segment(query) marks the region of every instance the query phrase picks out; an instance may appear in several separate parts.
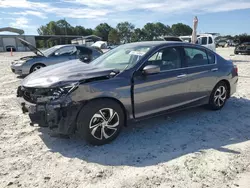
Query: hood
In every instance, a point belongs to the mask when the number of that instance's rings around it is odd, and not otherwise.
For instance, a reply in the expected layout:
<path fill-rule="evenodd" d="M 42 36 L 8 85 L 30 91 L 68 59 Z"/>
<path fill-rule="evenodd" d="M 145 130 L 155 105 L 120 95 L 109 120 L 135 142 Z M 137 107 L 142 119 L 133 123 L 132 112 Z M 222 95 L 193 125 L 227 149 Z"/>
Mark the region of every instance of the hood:
<path fill-rule="evenodd" d="M 23 39 L 19 38 L 18 39 L 24 46 L 28 48 L 37 55 L 38 55 L 39 52 L 39 55 L 45 56 L 43 53 L 30 43 Z"/>
<path fill-rule="evenodd" d="M 35 56 L 26 56 L 16 60 L 12 61 L 11 65 L 12 63 L 12 65 L 15 64 L 22 64 L 31 59 L 42 57 L 44 56 L 37 55 Z"/>
<path fill-rule="evenodd" d="M 22 83 L 22 86 L 26 87 L 39 88 L 45 88 L 62 86 L 67 84 L 68 83 L 83 81 L 89 79 L 93 78 L 97 78 L 105 76 L 107 77 L 112 75 L 112 73 L 118 73 L 118 71 L 114 69 L 106 68 L 101 68 L 93 66 L 90 64 L 86 64 L 82 62 L 79 60 L 73 60 L 65 62 L 43 68 L 31 74 L 24 79 Z"/>

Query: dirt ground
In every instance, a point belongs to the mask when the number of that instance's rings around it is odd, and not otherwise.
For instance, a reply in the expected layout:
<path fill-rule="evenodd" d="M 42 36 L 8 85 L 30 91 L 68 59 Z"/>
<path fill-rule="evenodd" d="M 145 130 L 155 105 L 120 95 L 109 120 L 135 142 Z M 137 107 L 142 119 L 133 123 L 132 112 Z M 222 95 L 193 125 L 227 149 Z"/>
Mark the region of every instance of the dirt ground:
<path fill-rule="evenodd" d="M 238 66 L 240 75 L 237 93 L 229 100 L 223 110 L 214 112 L 201 108 L 196 108 L 147 120 L 131 125 L 123 130 L 120 136 L 111 144 L 99 147 L 93 147 L 88 145 L 76 135 L 69 139 L 62 139 L 49 137 L 47 129 L 30 126 L 28 116 L 23 114 L 15 101 L 16 89 L 22 79 L 13 74 L 10 69 L 10 61 L 29 53 L 15 53 L 11 58 L 9 53 L 0 53 L 0 183 L 0 187 L 27 187 L 84 188 L 106 188 L 156 187 L 167 188 L 203 188 L 207 187 L 220 188 L 237 187 L 250 188 L 250 56 L 241 55 L 229 56 L 234 53 L 232 48 L 221 48 L 216 51 L 226 58 L 233 60 Z"/>

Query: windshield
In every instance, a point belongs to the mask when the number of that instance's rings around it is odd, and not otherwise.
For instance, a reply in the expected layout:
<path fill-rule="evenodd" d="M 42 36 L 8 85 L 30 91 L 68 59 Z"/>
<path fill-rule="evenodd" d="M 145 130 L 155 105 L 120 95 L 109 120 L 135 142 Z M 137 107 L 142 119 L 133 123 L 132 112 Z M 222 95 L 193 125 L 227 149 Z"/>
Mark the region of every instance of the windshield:
<path fill-rule="evenodd" d="M 91 64 L 98 67 L 107 68 L 112 68 L 117 69 L 121 71 L 132 67 L 153 47 L 154 46 L 146 46 L 126 45 L 122 45 L 104 54 L 98 58 L 91 62 Z"/>
<path fill-rule="evenodd" d="M 41 52 L 47 57 L 49 56 L 56 51 L 59 47 L 60 46 L 56 46 L 52 47 Z"/>

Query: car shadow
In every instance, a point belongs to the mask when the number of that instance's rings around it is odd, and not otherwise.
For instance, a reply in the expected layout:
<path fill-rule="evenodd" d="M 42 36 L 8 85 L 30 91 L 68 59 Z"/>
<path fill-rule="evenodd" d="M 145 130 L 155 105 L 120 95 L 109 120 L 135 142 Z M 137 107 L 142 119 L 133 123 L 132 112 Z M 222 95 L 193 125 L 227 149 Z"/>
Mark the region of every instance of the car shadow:
<path fill-rule="evenodd" d="M 204 153 L 208 149 L 213 149 L 222 152 L 230 153 L 235 155 L 240 154 L 240 149 L 239 151 L 227 148 L 228 145 L 244 142 L 250 140 L 250 115 L 249 111 L 250 107 L 250 100 L 242 98 L 232 97 L 221 111 L 210 111 L 200 107 L 174 113 L 134 123 L 125 128 L 117 139 L 110 144 L 98 147 L 90 146 L 77 135 L 74 136 L 70 139 L 51 138 L 48 134 L 48 129 L 43 128 L 39 128 L 42 133 L 40 136 L 51 152 L 57 152 L 68 158 L 77 158 L 88 162 L 97 163 L 102 165 L 143 167 L 163 163 L 190 153 L 200 154 Z"/>
<path fill-rule="evenodd" d="M 23 79 L 27 76 L 17 76 L 18 79 Z"/>

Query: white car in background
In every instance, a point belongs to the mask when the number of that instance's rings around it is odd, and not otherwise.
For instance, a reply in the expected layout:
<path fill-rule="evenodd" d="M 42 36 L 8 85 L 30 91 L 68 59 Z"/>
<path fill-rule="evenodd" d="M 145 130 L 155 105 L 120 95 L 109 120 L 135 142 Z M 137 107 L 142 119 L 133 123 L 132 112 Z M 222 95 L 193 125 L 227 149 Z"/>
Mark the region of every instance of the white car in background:
<path fill-rule="evenodd" d="M 206 47 L 215 52 L 216 50 L 216 46 L 215 41 L 213 35 L 209 34 L 202 34 L 198 35 L 197 39 L 196 44 L 199 44 Z M 185 42 L 191 42 L 192 36 L 180 36 L 180 40 L 181 39 Z"/>

